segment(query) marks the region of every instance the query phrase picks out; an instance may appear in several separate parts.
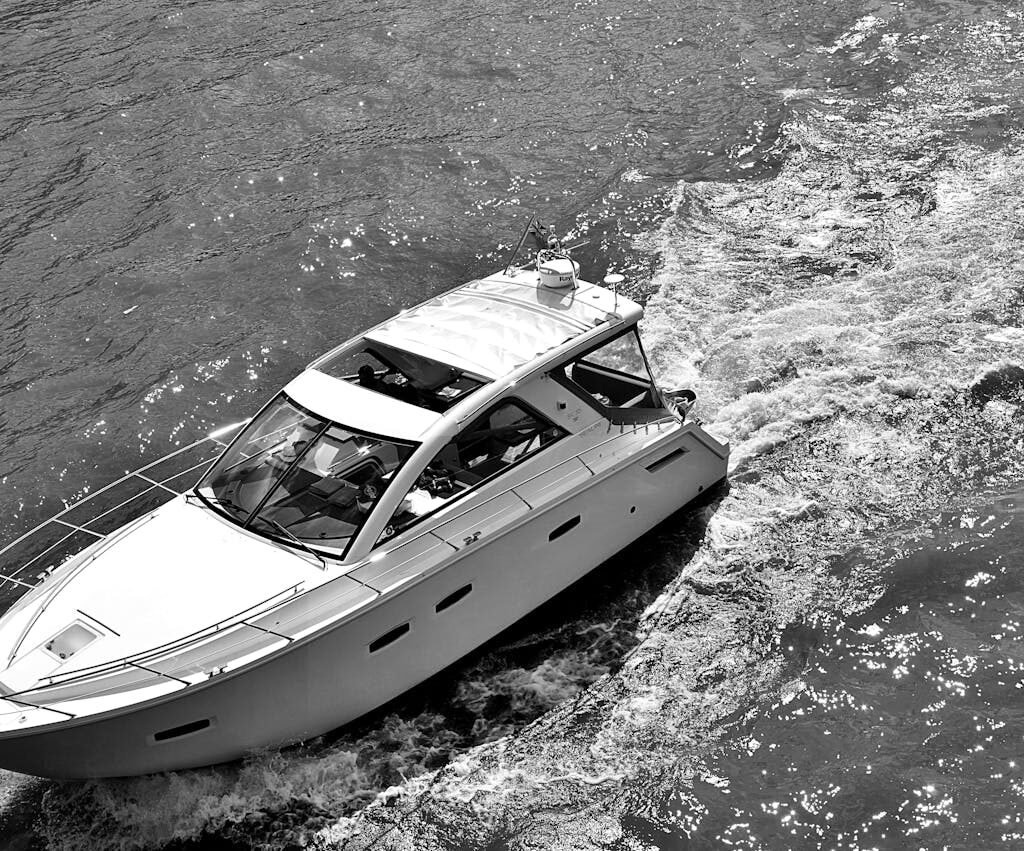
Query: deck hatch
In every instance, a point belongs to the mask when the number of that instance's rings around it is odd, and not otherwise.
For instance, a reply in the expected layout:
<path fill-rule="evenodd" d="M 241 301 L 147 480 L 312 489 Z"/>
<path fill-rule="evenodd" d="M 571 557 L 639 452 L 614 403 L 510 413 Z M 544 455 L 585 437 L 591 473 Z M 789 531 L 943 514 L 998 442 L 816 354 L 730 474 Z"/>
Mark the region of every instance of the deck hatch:
<path fill-rule="evenodd" d="M 90 628 L 79 621 L 75 621 L 47 642 L 44 646 L 47 651 L 64 661 L 100 637 L 100 633 Z"/>
<path fill-rule="evenodd" d="M 576 515 L 576 516 L 564 522 L 549 533 L 549 542 L 553 541 L 570 531 L 580 524 L 581 520 L 581 515 Z"/>
<path fill-rule="evenodd" d="M 206 718 L 181 725 L 158 732 L 153 735 L 154 742 L 161 742 L 177 738 L 201 731 L 211 726 L 211 719 Z"/>
<path fill-rule="evenodd" d="M 376 639 L 369 644 L 369 652 L 372 653 L 376 652 L 396 641 L 410 631 L 411 627 L 411 623 L 407 622 L 394 628 Z"/>
<path fill-rule="evenodd" d="M 658 460 L 646 466 L 646 469 L 650 472 L 656 472 L 681 457 L 689 451 L 683 447 L 678 447 Z"/>
<path fill-rule="evenodd" d="M 470 583 L 456 590 L 439 601 L 435 607 L 435 612 L 439 613 L 449 608 L 459 602 L 467 596 L 473 591 L 473 585 Z"/>

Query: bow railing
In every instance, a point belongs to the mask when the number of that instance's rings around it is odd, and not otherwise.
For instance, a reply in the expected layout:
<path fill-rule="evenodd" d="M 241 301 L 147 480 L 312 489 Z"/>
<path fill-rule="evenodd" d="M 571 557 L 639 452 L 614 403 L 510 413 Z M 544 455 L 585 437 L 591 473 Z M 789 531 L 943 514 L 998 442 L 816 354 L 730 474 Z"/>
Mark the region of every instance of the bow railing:
<path fill-rule="evenodd" d="M 245 423 L 241 422 L 217 430 L 207 437 L 181 448 L 114 481 L 68 506 L 58 513 L 23 534 L 0 549 L 0 610 L 6 610 L 20 597 L 36 586 L 59 566 L 94 543 L 104 540 L 121 527 L 187 491 L 194 485 Z"/>

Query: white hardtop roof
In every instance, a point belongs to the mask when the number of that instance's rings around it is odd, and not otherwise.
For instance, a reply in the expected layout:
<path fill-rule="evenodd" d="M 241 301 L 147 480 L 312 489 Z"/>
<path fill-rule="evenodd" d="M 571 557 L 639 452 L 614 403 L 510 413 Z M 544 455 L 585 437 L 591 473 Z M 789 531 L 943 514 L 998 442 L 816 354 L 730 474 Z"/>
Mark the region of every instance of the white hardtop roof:
<path fill-rule="evenodd" d="M 288 383 L 283 391 L 301 406 L 323 417 L 358 431 L 417 443 L 428 429 L 440 419 L 440 414 L 426 409 L 410 405 L 389 396 L 371 391 L 344 380 L 337 379 L 313 369 L 308 369 Z"/>
<path fill-rule="evenodd" d="M 621 319 L 626 324 L 637 322 L 643 309 L 630 299 L 581 280 L 575 289 L 553 289 L 540 286 L 538 272 L 523 270 L 510 275 L 498 274 L 470 282 L 401 313 L 368 332 L 364 339 L 434 359 L 486 378 L 498 378 L 573 338 L 595 332 L 607 323 Z"/>

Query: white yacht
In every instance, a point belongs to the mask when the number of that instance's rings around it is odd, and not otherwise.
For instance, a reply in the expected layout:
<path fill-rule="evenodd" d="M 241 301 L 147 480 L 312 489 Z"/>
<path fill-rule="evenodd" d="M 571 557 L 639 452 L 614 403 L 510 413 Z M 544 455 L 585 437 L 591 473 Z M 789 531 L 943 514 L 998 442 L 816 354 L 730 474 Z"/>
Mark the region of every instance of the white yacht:
<path fill-rule="evenodd" d="M 578 279 L 578 266 L 552 237 L 531 263 L 467 283 L 386 320 L 314 361 L 248 422 L 231 427 L 125 477 L 38 526 L 0 551 L 0 605 L 10 605 L 0 621 L 0 768 L 55 778 L 121 776 L 200 766 L 239 758 L 252 749 L 298 742 L 351 722 L 453 663 L 562 590 L 725 476 L 729 449 L 689 415 L 693 394 L 660 392 L 651 375 L 636 328 L 643 309 L 617 292 L 615 276 L 599 286 Z"/>

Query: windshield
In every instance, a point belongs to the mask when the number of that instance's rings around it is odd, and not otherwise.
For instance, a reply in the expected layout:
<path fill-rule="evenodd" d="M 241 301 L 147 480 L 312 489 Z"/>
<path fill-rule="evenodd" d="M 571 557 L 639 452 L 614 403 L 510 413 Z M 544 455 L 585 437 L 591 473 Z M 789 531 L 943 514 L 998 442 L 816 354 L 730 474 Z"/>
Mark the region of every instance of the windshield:
<path fill-rule="evenodd" d="M 196 490 L 203 499 L 248 529 L 292 541 L 300 547 L 317 547 L 335 555 L 342 554 L 398 468 L 411 453 L 415 446 L 361 433 L 316 417 L 281 396 L 253 420 L 200 482 Z"/>

